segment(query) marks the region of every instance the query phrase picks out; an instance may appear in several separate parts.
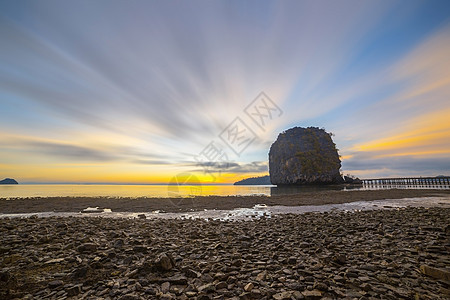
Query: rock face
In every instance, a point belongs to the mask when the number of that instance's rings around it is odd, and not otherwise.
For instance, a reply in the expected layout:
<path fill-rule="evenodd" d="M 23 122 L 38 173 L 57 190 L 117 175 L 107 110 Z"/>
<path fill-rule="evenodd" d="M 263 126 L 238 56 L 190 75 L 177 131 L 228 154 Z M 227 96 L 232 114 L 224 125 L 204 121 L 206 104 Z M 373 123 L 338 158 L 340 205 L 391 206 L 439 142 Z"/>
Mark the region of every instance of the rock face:
<path fill-rule="evenodd" d="M 340 173 L 341 162 L 335 145 L 331 138 L 331 135 L 324 130 L 314 127 L 303 128 L 299 127 L 294 127 L 280 134 L 275 142 L 271 146 L 269 154 L 269 171 L 272 184 L 279 185 L 329 184 L 343 183 L 343 179 Z"/>
<path fill-rule="evenodd" d="M 19 183 L 15 180 L 10 178 L 5 178 L 7 179 L 0 180 L 0 184 L 17 184 Z"/>

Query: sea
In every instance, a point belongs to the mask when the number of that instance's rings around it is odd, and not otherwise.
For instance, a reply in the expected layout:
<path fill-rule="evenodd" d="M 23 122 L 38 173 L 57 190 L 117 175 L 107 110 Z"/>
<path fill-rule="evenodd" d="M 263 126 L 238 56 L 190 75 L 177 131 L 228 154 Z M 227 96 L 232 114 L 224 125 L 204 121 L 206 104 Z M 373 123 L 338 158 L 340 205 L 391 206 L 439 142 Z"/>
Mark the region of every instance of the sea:
<path fill-rule="evenodd" d="M 374 190 L 395 188 L 399 189 L 404 188 L 412 189 L 417 188 L 450 189 L 450 186 L 443 186 L 412 187 L 400 186 L 366 186 L 362 185 L 352 186 L 325 186 L 281 187 L 270 185 L 115 185 L 93 184 L 19 184 L 17 185 L 0 185 L 0 198 L 5 198 L 9 199 L 16 198 L 45 197 L 100 197 L 129 198 L 152 197 L 158 198 L 171 197 L 215 196 L 238 196 L 259 195 L 263 196 L 288 195 L 310 192 L 328 190 L 340 190 L 344 191 L 355 190 Z"/>

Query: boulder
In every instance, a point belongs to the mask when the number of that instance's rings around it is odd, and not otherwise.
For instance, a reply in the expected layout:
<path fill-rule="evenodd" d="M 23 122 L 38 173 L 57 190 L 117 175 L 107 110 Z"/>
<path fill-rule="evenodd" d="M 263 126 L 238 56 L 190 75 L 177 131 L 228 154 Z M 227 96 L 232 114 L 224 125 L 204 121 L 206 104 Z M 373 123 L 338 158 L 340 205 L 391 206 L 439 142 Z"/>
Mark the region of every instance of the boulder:
<path fill-rule="evenodd" d="M 269 173 L 272 184 L 279 185 L 331 184 L 339 184 L 344 182 L 340 172 L 341 163 L 336 146 L 332 140 L 331 135 L 324 130 L 314 127 L 303 128 L 299 127 L 295 127 L 279 134 L 277 139 L 272 145 L 269 152 Z"/>

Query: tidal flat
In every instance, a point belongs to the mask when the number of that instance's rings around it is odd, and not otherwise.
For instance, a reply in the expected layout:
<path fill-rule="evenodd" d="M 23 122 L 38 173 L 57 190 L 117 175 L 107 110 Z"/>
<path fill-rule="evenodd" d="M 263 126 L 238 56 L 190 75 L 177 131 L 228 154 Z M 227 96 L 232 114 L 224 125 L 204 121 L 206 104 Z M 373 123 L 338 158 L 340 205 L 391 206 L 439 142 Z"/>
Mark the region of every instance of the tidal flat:
<path fill-rule="evenodd" d="M 449 197 L 450 189 L 398 189 L 364 190 L 325 190 L 303 191 L 297 188 L 296 193 L 271 196 L 256 195 L 242 196 L 202 196 L 179 198 L 141 197 L 39 197 L 17 198 L 0 198 L 0 214 L 51 212 L 79 212 L 88 207 L 96 207 L 110 209 L 114 212 L 150 212 L 158 210 L 164 212 L 186 212 L 206 210 L 229 210 L 239 208 L 251 208 L 258 204 L 264 204 L 268 206 L 294 206 L 340 204 L 363 201 L 425 197 Z"/>
<path fill-rule="evenodd" d="M 9 299 L 252 299 L 448 299 L 450 295 L 450 255 L 450 208 L 411 208 L 350 212 L 334 212 L 278 215 L 271 218 L 264 217 L 250 221 L 236 221 L 164 219 L 116 219 L 96 217 L 0 218 L 1 245 L 0 299 Z"/>

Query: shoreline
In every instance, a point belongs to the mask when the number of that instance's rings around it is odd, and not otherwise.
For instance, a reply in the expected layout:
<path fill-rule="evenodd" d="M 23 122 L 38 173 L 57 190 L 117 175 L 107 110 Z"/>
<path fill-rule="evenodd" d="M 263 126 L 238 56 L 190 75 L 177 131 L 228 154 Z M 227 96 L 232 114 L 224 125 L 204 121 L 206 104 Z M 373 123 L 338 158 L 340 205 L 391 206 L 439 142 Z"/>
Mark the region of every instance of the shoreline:
<path fill-rule="evenodd" d="M 251 208 L 238 208 L 226 210 L 209 210 L 205 209 L 196 211 L 182 212 L 163 212 L 159 211 L 145 212 L 113 212 L 109 209 L 89 208 L 80 212 L 44 212 L 22 213 L 4 214 L 0 213 L 0 219 L 5 218 L 60 218 L 58 217 L 69 218 L 73 217 L 82 218 L 90 217 L 141 219 L 198 219 L 220 221 L 251 221 L 261 218 L 270 218 L 282 215 L 293 214 L 320 213 L 346 212 L 350 213 L 371 210 L 376 210 L 414 208 L 450 208 L 450 197 L 419 197 L 417 198 L 387 199 L 382 200 L 360 201 L 338 204 L 311 205 L 295 206 L 284 206 L 280 205 L 270 206 L 258 204 Z"/>
<path fill-rule="evenodd" d="M 400 299 L 449 299 L 448 236 L 450 232 L 450 208 L 404 208 L 397 210 L 380 210 L 356 212 L 349 214 L 344 212 L 293 214 L 255 220 L 251 222 L 230 222 L 197 220 L 163 219 L 154 220 L 87 218 L 34 218 L 0 219 L 1 244 L 0 249 L 0 295 L 2 299 L 64 298 L 73 299 L 89 299 L 108 298 L 126 300 L 153 299 L 273 299 L 367 298 Z"/>
<path fill-rule="evenodd" d="M 388 199 L 395 199 L 425 197 L 444 197 L 450 195 L 450 190 L 414 189 L 389 189 L 391 190 L 339 191 L 324 191 L 304 192 L 290 195 L 262 196 L 204 196 L 189 198 L 120 198 L 98 197 L 44 197 L 28 198 L 0 199 L 0 213 L 6 214 L 21 213 L 60 212 L 79 212 L 88 207 L 98 207 L 102 209 L 110 209 L 114 212 L 150 212 L 158 210 L 164 212 L 188 212 L 204 210 L 231 210 L 237 208 L 251 208 L 258 204 L 264 204 L 268 206 L 294 206 L 340 204 L 361 201 L 368 201 Z"/>

